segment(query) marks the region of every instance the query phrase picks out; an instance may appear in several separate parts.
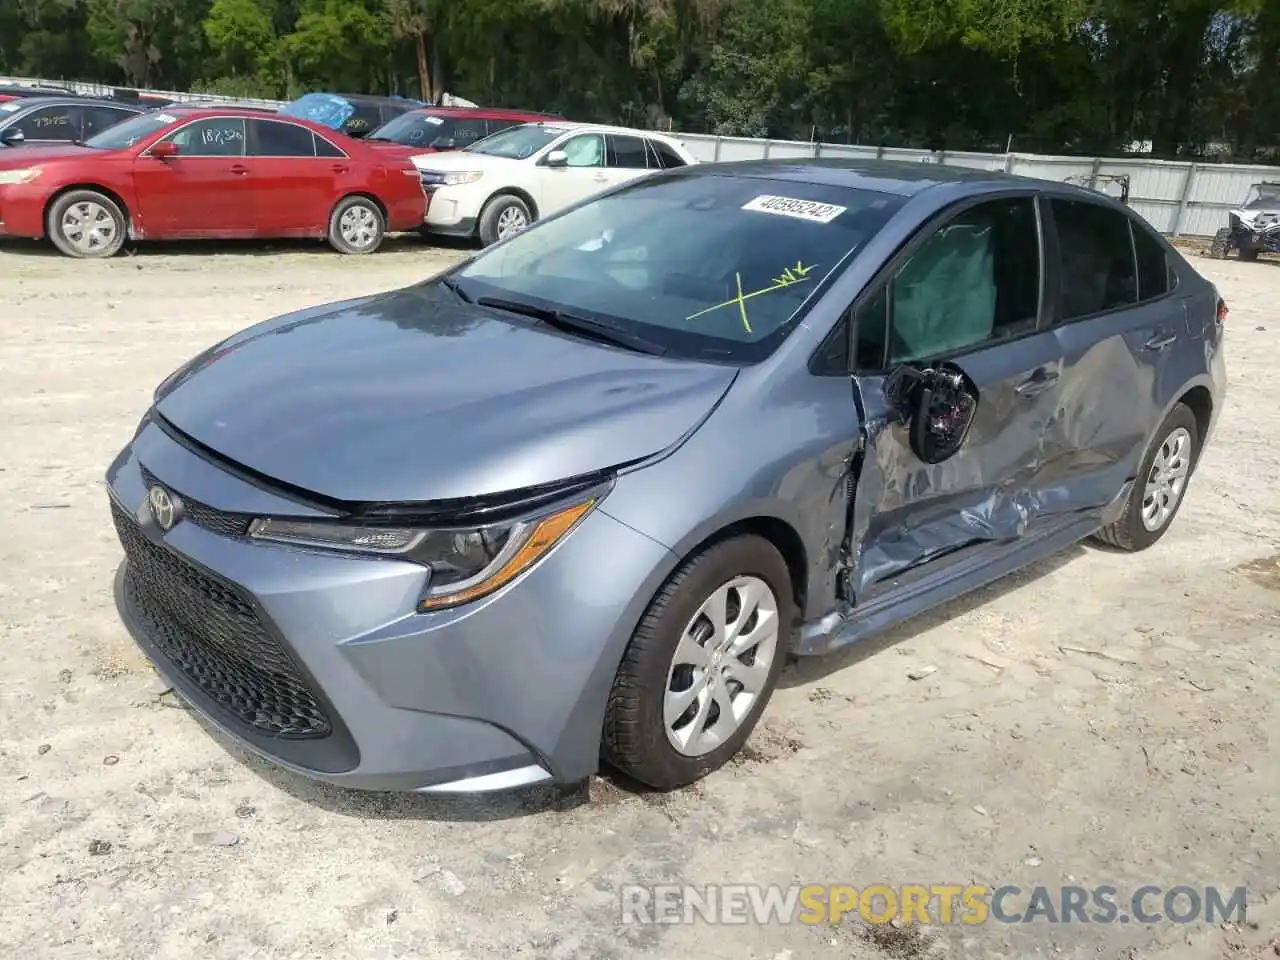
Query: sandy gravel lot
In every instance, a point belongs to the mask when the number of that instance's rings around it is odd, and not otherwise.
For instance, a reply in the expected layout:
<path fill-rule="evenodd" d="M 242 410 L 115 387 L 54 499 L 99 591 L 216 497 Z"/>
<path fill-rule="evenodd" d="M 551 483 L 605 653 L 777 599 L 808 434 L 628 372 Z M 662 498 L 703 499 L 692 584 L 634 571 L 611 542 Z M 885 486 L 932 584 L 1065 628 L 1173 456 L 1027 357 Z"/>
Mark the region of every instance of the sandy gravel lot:
<path fill-rule="evenodd" d="M 0 808 L 0 956 L 32 958 L 664 958 L 770 960 L 966 957 L 1249 958 L 1268 956 L 1280 926 L 1280 571 L 1280 411 L 1272 404 L 1280 358 L 1280 263 L 1197 262 L 1229 298 L 1230 404 L 1174 530 L 1151 552 L 1131 558 L 1080 546 L 845 656 L 791 668 L 744 760 L 689 791 L 659 799 L 595 780 L 585 805 L 541 794 L 465 802 L 342 793 L 278 772 L 211 733 L 158 685 L 114 615 L 109 584 L 119 556 L 100 477 L 144 410 L 154 384 L 200 348 L 245 325 L 291 309 L 410 283 L 461 254 L 404 241 L 371 258 L 342 258 L 320 247 L 180 247 L 90 264 L 61 259 L 32 244 L 0 247 Z M 1093 884 L 1248 886 L 1251 924 L 1238 926 L 993 924 L 914 935 L 881 927 L 619 926 L 615 889 L 636 882 Z"/>

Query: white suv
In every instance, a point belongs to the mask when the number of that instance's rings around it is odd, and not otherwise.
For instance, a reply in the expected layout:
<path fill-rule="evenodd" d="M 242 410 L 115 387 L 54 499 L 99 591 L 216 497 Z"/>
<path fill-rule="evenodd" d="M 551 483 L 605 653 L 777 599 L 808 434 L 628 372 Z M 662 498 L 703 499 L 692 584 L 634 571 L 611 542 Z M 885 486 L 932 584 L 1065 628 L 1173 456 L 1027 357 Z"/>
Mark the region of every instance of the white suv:
<path fill-rule="evenodd" d="M 526 228 L 532 221 L 559 211 L 604 190 L 653 171 L 689 165 L 697 162 L 680 141 L 654 133 L 626 128 L 555 121 L 525 124 L 510 128 L 476 142 L 463 150 L 414 156 L 429 202 L 424 232 L 478 238 L 486 246 Z"/>

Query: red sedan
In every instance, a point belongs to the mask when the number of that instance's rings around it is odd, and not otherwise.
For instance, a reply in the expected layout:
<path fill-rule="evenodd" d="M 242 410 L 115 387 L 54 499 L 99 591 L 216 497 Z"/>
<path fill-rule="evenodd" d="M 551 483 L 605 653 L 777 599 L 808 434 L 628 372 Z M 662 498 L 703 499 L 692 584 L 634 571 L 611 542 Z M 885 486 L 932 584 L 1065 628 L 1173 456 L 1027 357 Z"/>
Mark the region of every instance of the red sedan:
<path fill-rule="evenodd" d="M 0 236 L 48 237 L 65 255 L 100 259 L 115 254 L 128 236 L 136 239 L 324 237 L 342 253 L 363 254 L 376 250 L 386 232 L 413 231 L 423 224 L 427 200 L 414 165 L 304 120 L 243 109 L 167 108 L 125 121 L 76 146 L 6 151 L 0 158 Z"/>

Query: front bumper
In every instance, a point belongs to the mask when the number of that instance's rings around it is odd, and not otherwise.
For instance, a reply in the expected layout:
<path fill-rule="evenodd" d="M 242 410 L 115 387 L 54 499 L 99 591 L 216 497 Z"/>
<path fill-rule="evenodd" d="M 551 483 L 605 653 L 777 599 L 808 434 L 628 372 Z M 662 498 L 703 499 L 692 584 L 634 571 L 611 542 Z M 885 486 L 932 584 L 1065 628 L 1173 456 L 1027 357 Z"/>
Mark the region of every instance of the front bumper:
<path fill-rule="evenodd" d="M 596 771 L 602 714 L 618 661 L 642 610 L 669 567 L 668 551 L 598 509 L 534 568 L 491 597 L 457 609 L 424 614 L 414 612 L 426 577 L 416 564 L 259 544 L 244 538 L 242 524 L 255 515 L 306 515 L 309 510 L 211 464 L 153 423 L 145 426 L 107 472 L 113 515 L 127 557 L 117 576 L 117 605 L 123 622 L 157 668 L 190 702 L 229 735 L 260 754 L 301 774 L 343 786 L 379 790 L 469 791 L 506 788 L 543 781 L 575 782 Z M 157 482 L 186 502 L 185 517 L 164 533 L 146 508 L 147 489 Z"/>

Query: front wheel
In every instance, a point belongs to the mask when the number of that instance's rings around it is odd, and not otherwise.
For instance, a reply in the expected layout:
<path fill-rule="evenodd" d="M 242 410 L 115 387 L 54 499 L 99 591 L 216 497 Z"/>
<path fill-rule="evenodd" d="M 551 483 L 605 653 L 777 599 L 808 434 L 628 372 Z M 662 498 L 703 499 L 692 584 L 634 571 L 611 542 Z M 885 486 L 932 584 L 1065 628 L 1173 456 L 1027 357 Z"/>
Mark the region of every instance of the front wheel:
<path fill-rule="evenodd" d="M 1172 410 L 1155 434 L 1155 440 L 1144 457 L 1141 468 L 1119 519 L 1093 534 L 1098 542 L 1130 552 L 1144 550 L 1160 539 L 1169 528 L 1180 506 L 1199 453 L 1199 427 L 1193 413 L 1186 405 L 1179 403 Z"/>
<path fill-rule="evenodd" d="M 528 228 L 532 221 L 532 216 L 527 205 L 517 197 L 507 193 L 494 198 L 487 203 L 479 218 L 478 232 L 482 245 L 487 246 L 516 234 Z"/>
<path fill-rule="evenodd" d="M 651 787 L 665 791 L 685 786 L 720 768 L 742 748 L 769 701 L 788 652 L 796 611 L 788 567 L 774 546 L 759 536 L 746 535 L 719 542 L 688 559 L 653 599 L 629 643 L 617 673 L 607 707 L 603 733 L 603 758 L 622 772 Z"/>
<path fill-rule="evenodd" d="M 75 258 L 107 258 L 117 254 L 126 239 L 127 225 L 124 213 L 115 202 L 103 194 L 92 190 L 73 190 L 59 197 L 48 210 L 46 228 L 48 237 L 62 253 Z"/>
<path fill-rule="evenodd" d="M 328 235 L 329 243 L 341 253 L 355 255 L 368 254 L 377 250 L 385 235 L 385 219 L 378 205 L 368 197 L 352 196 L 344 199 L 335 207 L 331 215 Z"/>

